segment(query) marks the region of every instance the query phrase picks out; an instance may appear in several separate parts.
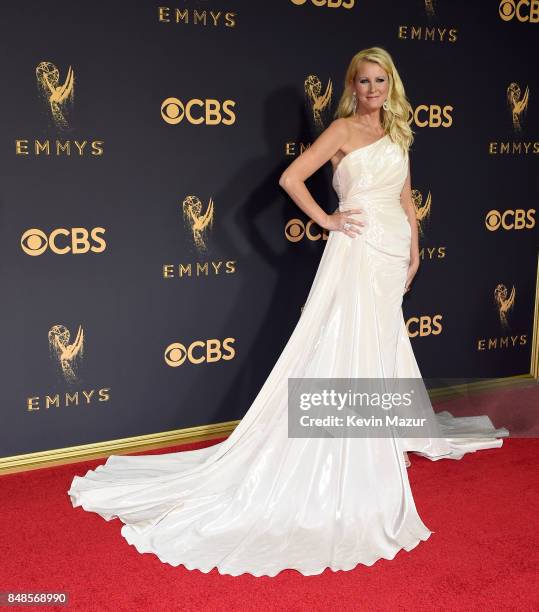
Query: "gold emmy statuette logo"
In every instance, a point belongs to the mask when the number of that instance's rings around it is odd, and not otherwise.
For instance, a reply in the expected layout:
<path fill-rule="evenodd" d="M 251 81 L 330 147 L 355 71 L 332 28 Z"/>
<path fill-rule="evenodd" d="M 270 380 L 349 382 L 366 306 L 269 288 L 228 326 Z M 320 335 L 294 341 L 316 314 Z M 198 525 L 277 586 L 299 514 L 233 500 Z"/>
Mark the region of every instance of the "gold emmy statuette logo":
<path fill-rule="evenodd" d="M 425 238 L 425 226 L 430 219 L 432 204 L 432 195 L 430 190 L 424 202 L 423 195 L 418 189 L 411 189 L 411 195 L 414 206 L 419 236 L 421 238 Z M 422 245 L 419 250 L 420 259 L 430 261 L 444 259 L 446 256 L 446 246 L 434 246 Z"/>
<path fill-rule="evenodd" d="M 183 215 L 184 221 L 188 229 L 192 232 L 193 240 L 197 249 L 204 252 L 207 248 L 205 242 L 205 233 L 212 227 L 214 218 L 214 204 L 211 197 L 205 213 L 202 216 L 202 204 L 199 198 L 193 195 L 189 195 L 182 201 Z"/>
<path fill-rule="evenodd" d="M 508 327 L 507 312 L 513 308 L 515 299 L 515 288 L 513 285 L 511 292 L 508 297 L 508 291 L 504 284 L 498 284 L 494 291 L 494 301 L 498 309 L 500 321 L 502 327 Z"/>
<path fill-rule="evenodd" d="M 434 0 L 425 0 L 425 9 L 428 16 L 430 17 L 434 16 L 435 13 Z"/>
<path fill-rule="evenodd" d="M 38 89 L 49 105 L 53 120 L 58 128 L 62 129 L 69 128 L 65 115 L 66 103 L 73 104 L 75 77 L 70 65 L 64 82 L 60 85 L 60 75 L 59 71 L 53 63 L 44 61 L 39 63 L 36 69 L 36 74 Z"/>
<path fill-rule="evenodd" d="M 55 357 L 58 362 L 65 380 L 69 383 L 74 383 L 78 381 L 78 376 L 77 372 L 80 360 L 83 358 L 84 346 L 84 334 L 81 326 L 79 325 L 76 338 L 74 342 L 70 344 L 70 332 L 64 325 L 55 325 L 48 331 L 49 347 L 51 354 Z"/>
<path fill-rule="evenodd" d="M 420 235 L 423 236 L 424 234 L 423 223 L 429 219 L 431 210 L 432 198 L 430 190 L 426 199 L 425 203 L 423 203 L 423 197 L 420 191 L 416 189 L 412 189 L 412 198 L 416 212 L 416 218 L 417 218 Z"/>
<path fill-rule="evenodd" d="M 330 78 L 329 80 L 324 93 L 322 95 L 322 84 L 319 78 L 314 75 L 310 75 L 305 79 L 304 86 L 305 94 L 311 105 L 314 123 L 319 129 L 323 129 L 324 126 L 322 118 L 322 114 L 327 110 L 330 104 L 332 96 L 332 83 Z"/>
<path fill-rule="evenodd" d="M 507 89 L 507 97 L 509 106 L 511 111 L 514 130 L 518 132 L 522 130 L 521 123 L 521 115 L 527 111 L 529 96 L 529 89 L 527 85 L 523 95 L 521 97 L 521 89 L 517 83 L 511 83 Z"/>

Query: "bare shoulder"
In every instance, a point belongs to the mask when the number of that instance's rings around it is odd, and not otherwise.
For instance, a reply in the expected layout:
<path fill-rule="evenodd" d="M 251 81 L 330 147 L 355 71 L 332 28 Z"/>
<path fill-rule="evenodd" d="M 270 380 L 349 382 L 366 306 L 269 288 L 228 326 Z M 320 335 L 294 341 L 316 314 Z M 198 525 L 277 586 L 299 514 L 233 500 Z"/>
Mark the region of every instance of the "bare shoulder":
<path fill-rule="evenodd" d="M 304 181 L 320 168 L 326 163 L 331 160 L 334 166 L 342 150 L 342 147 L 346 145 L 349 137 L 349 130 L 348 121 L 339 118 L 332 121 L 328 127 L 321 132 L 311 145 L 292 161 L 282 174 L 279 180 L 279 184 L 282 185 L 291 179 L 295 180 Z"/>
<path fill-rule="evenodd" d="M 320 134 L 309 148 L 303 154 L 304 157 L 315 156 L 318 162 L 321 164 L 338 156 L 342 149 L 349 139 L 350 133 L 349 121 L 344 118 L 337 118 L 330 123 Z"/>
<path fill-rule="evenodd" d="M 334 170 L 342 158 L 346 154 L 343 148 L 346 145 L 350 138 L 352 128 L 350 120 L 347 118 L 342 117 L 334 120 L 328 127 L 326 131 L 330 131 L 331 130 L 334 137 L 334 142 L 338 143 L 337 147 L 334 154 L 331 158 L 331 162 Z"/>
<path fill-rule="evenodd" d="M 331 122 L 329 126 L 326 128 L 326 132 L 331 131 L 333 135 L 341 140 L 346 140 L 349 134 L 350 128 L 349 120 L 346 118 L 337 118 Z"/>

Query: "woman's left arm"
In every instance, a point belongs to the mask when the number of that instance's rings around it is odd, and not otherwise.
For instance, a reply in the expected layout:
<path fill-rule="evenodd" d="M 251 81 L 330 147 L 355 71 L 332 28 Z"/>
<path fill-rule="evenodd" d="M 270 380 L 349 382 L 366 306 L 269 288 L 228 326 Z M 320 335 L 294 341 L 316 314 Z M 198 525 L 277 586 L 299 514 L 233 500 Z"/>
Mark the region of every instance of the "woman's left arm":
<path fill-rule="evenodd" d="M 413 202 L 411 188 L 411 174 L 409 165 L 407 176 L 401 194 L 401 204 L 407 216 L 411 229 L 410 261 L 406 283 L 406 291 L 410 288 L 410 284 L 418 269 L 420 264 L 418 226 L 415 206 Z"/>

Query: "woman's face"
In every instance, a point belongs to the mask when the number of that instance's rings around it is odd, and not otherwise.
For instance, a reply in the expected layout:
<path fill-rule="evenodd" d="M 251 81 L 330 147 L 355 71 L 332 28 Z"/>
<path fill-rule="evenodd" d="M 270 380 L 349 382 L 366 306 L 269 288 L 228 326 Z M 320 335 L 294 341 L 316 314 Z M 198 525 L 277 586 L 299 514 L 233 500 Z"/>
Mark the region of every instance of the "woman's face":
<path fill-rule="evenodd" d="M 389 81 L 388 76 L 384 69 L 378 64 L 370 61 L 362 61 L 359 65 L 352 86 L 357 95 L 358 109 L 369 112 L 380 108 L 386 99 L 389 91 Z"/>

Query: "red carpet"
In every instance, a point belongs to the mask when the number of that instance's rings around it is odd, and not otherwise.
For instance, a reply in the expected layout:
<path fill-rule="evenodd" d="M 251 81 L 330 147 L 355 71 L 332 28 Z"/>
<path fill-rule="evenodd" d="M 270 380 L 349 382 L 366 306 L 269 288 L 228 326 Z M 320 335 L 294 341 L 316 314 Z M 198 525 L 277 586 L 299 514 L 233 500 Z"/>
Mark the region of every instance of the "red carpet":
<path fill-rule="evenodd" d="M 23 610 L 201 610 L 205 612 L 228 610 L 369 610 L 431 610 L 539 610 L 537 518 L 539 514 L 539 495 L 537 490 L 539 439 L 507 439 L 502 449 L 484 450 L 457 460 L 431 462 L 413 454 L 409 474 L 418 510 L 426 525 L 436 533 L 409 553 L 401 550 L 393 561 L 379 560 L 373 567 L 358 566 L 355 570 L 305 577 L 290 569 L 274 577 L 222 576 L 214 569 L 209 575 L 163 564 L 152 554 L 141 555 L 121 537 L 119 520 L 107 522 L 97 515 L 73 508 L 66 493 L 74 474 L 84 474 L 104 460 L 69 465 L 0 477 L 2 520 L 0 530 L 0 553 L 1 563 L 0 592 L 11 590 L 67 591 L 71 600 L 67 607 L 27 607 Z"/>

